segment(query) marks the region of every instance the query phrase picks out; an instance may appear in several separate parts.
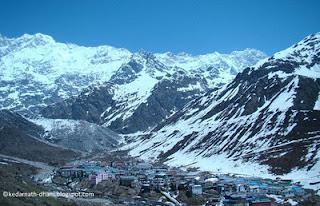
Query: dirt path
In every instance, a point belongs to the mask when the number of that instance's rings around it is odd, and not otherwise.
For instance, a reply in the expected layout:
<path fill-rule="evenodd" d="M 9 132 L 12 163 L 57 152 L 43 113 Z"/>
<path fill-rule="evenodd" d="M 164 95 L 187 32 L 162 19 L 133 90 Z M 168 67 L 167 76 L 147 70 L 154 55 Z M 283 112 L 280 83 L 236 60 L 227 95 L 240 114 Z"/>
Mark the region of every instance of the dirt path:
<path fill-rule="evenodd" d="M 48 171 L 52 171 L 54 168 L 53 166 L 49 166 L 48 164 L 41 162 L 32 161 L 16 157 L 4 155 L 2 154 L 0 154 L 0 158 L 4 159 L 5 161 L 5 159 L 12 160 L 22 163 L 33 166 L 34 167 L 44 170 Z"/>

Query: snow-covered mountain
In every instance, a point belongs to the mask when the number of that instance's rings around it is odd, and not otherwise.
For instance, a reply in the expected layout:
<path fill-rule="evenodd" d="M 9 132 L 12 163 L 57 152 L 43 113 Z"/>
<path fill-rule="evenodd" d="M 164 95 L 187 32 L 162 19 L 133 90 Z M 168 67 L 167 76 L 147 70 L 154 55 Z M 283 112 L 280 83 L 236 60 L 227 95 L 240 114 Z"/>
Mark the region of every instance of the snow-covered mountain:
<path fill-rule="evenodd" d="M 56 42 L 52 37 L 41 34 L 26 35 L 16 38 L 8 38 L 0 36 L 0 108 L 13 110 L 31 116 L 43 116 L 47 118 L 32 120 L 45 128 L 46 134 L 40 137 L 47 141 L 83 151 L 90 151 L 116 145 L 115 134 L 101 126 L 92 123 L 100 124 L 124 135 L 128 143 L 124 148 L 131 149 L 131 154 L 139 156 L 164 161 L 172 165 L 187 165 L 220 172 L 230 172 L 263 176 L 283 175 L 289 178 L 298 178 L 302 181 L 309 182 L 319 177 L 320 115 L 320 33 L 308 36 L 298 43 L 268 58 L 262 52 L 252 49 L 224 54 L 214 53 L 195 56 L 183 53 L 177 54 L 168 53 L 154 54 L 142 51 L 136 53 L 108 46 L 88 47 Z M 84 128 L 85 132 L 74 128 Z M 73 144 L 77 141 L 82 144 Z"/>
<path fill-rule="evenodd" d="M 286 50 L 277 53 L 268 59 L 262 60 L 253 67 L 247 68 L 236 76 L 235 80 L 218 90 L 209 92 L 202 97 L 194 100 L 159 125 L 150 132 L 131 134 L 127 136 L 132 142 L 125 147 L 131 149 L 131 154 L 145 158 L 162 160 L 172 165 L 187 165 L 219 172 L 230 172 L 264 176 L 281 175 L 305 181 L 311 181 L 320 176 L 320 123 L 320 33 L 309 36 Z"/>
<path fill-rule="evenodd" d="M 80 119 L 105 125 L 118 131 L 127 133 L 150 128 L 180 109 L 189 101 L 212 89 L 218 88 L 232 80 L 238 72 L 266 57 L 262 52 L 252 49 L 224 54 L 214 53 L 195 56 L 188 54 L 157 53 L 153 54 L 143 51 L 132 53 L 125 49 L 114 48 L 110 46 L 86 47 L 56 42 L 52 37 L 41 34 L 30 35 L 26 34 L 17 38 L 0 37 L 0 108 L 13 110 L 31 117 L 37 116 L 41 113 L 50 118 Z M 173 95 L 169 97 L 165 95 Z"/>
<path fill-rule="evenodd" d="M 91 85 L 102 83 L 108 81 L 112 78 L 115 82 L 120 83 L 120 78 L 126 78 L 130 69 L 121 65 L 129 65 L 133 60 L 144 61 L 148 74 L 152 73 L 153 66 L 157 67 L 157 65 L 152 65 L 155 61 L 140 58 L 138 54 L 133 54 L 126 49 L 116 48 L 109 46 L 89 47 L 85 47 L 72 44 L 67 44 L 56 42 L 52 37 L 37 33 L 39 34 L 31 35 L 26 34 L 17 38 L 7 38 L 0 35 L 0 107 L 3 109 L 10 109 L 29 114 L 32 112 L 38 113 L 40 109 L 50 104 L 61 101 L 70 97 L 80 94 L 81 91 Z M 237 69 L 242 69 L 253 64 L 258 60 L 266 56 L 261 52 L 254 50 L 245 50 L 245 51 L 235 52 L 229 55 L 224 55 L 215 53 L 197 57 L 179 58 L 176 65 L 185 67 L 190 70 L 200 67 L 204 68 L 211 64 L 218 73 L 221 72 L 218 83 L 224 83 L 231 79 L 236 73 L 232 70 L 236 64 L 242 65 Z M 172 63 L 178 57 L 173 55 L 171 59 L 167 54 L 156 54 L 157 58 L 161 58 L 165 62 L 170 62 L 165 71 L 156 69 L 151 77 L 138 72 L 140 77 L 135 81 L 137 85 L 127 85 L 134 90 L 149 90 L 160 78 L 168 73 L 172 73 Z M 118 96 L 123 94 L 120 88 Z M 230 69 L 233 73 L 228 73 Z M 157 64 L 161 64 L 161 60 Z M 142 95 L 140 91 L 138 95 Z"/>
<path fill-rule="evenodd" d="M 161 54 L 155 54 L 155 55 L 159 61 L 168 66 L 175 67 L 183 68 L 191 73 L 196 74 L 203 75 L 207 80 L 211 88 L 212 87 L 217 87 L 223 85 L 232 81 L 237 73 L 241 72 L 245 68 L 251 66 L 256 62 L 267 57 L 263 52 L 253 49 L 246 49 L 242 51 L 235 51 L 228 54 L 221 54 L 217 52 L 212 53 L 203 55 L 193 56 L 189 54 L 185 53 L 174 54 L 169 52 Z"/>
<path fill-rule="evenodd" d="M 96 86 L 84 91 L 76 97 L 49 106 L 44 109 L 42 113 L 45 117 L 54 118 L 83 119 L 92 122 L 103 124 L 118 132 L 125 133 L 130 133 L 138 131 L 145 131 L 155 126 L 163 120 L 182 108 L 188 102 L 200 96 L 211 89 L 215 89 L 219 86 L 209 83 L 215 79 L 217 82 L 226 81 L 226 77 L 230 78 L 236 74 L 226 74 L 217 72 L 217 76 L 211 80 L 204 76 L 200 69 L 197 74 L 193 71 L 177 67 L 169 67 L 159 61 L 155 55 L 143 52 L 132 55 L 129 62 L 121 66 L 108 82 L 102 85 Z M 221 70 L 217 66 L 216 71 Z"/>
<path fill-rule="evenodd" d="M 152 127 L 184 106 L 187 102 L 211 89 L 216 88 L 232 80 L 238 72 L 247 67 L 266 57 L 262 52 L 252 49 L 224 54 L 215 53 L 196 56 L 192 56 L 188 54 L 153 54 L 143 51 L 136 53 L 132 53 L 125 49 L 120 49 L 109 46 L 87 47 L 56 42 L 52 37 L 41 34 L 29 35 L 27 34 L 17 38 L 0 37 L 0 109 L 10 109 L 31 117 L 38 116 L 40 112 L 45 116 L 51 118 L 80 119 L 105 125 L 117 131 L 126 133 L 141 130 L 145 130 Z M 165 96 L 169 94 L 173 96 Z"/>
<path fill-rule="evenodd" d="M 158 61 L 154 55 L 145 52 L 132 55 L 131 59 L 127 64 L 123 64 L 115 74 L 111 77 L 110 81 L 100 85 L 96 85 L 82 91 L 80 95 L 55 104 L 50 105 L 41 112 L 46 117 L 53 118 L 76 119 L 83 119 L 92 122 L 103 124 L 118 132 L 129 133 L 141 130 L 147 130 L 148 128 L 156 125 L 164 119 L 183 107 L 188 102 L 207 91 L 209 88 L 206 79 L 198 75 L 191 74 L 180 68 L 170 68 Z"/>
<path fill-rule="evenodd" d="M 1 108 L 11 109 L 24 112 L 28 111 L 37 112 L 38 109 L 47 105 L 64 99 L 77 94 L 89 85 L 109 80 L 112 75 L 122 64 L 128 60 L 132 53 L 125 49 L 120 49 L 108 46 L 92 47 L 84 47 L 71 44 L 65 44 L 56 42 L 52 37 L 41 34 L 30 35 L 26 34 L 17 38 L 12 38 L 0 37 L 0 102 Z"/>

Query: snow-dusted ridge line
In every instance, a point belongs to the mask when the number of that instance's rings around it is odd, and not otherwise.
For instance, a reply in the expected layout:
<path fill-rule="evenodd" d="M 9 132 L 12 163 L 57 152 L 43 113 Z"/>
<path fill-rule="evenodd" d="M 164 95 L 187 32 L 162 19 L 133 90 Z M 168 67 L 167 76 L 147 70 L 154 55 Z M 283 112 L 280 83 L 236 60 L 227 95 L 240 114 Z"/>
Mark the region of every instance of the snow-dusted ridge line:
<path fill-rule="evenodd" d="M 131 52 L 127 49 L 122 47 L 116 47 L 111 45 L 105 44 L 97 46 L 84 46 L 79 44 L 68 42 L 60 42 L 55 40 L 52 36 L 41 33 L 28 34 L 28 33 L 15 37 L 8 37 L 0 33 L 0 48 L 4 48 L 8 46 L 8 42 L 15 41 L 27 42 L 32 41 L 39 41 L 45 43 L 59 44 L 63 45 L 67 45 L 71 47 L 78 47 L 90 49 L 101 48 L 108 48 L 118 50 L 122 50 L 126 52 L 130 52 L 132 55 L 135 52 Z M 229 53 L 221 53 L 216 51 L 209 53 L 195 55 L 188 53 L 184 52 L 172 53 L 173 52 L 154 53 L 155 57 L 166 59 L 171 57 L 180 59 L 180 61 L 187 60 L 183 58 L 189 58 L 193 60 L 191 61 L 196 61 L 196 59 L 201 59 L 199 60 L 205 63 L 209 60 L 209 62 L 214 60 L 210 60 L 210 57 L 217 57 L 222 56 L 228 58 L 236 57 L 241 58 L 244 53 L 256 53 L 260 56 L 267 57 L 266 54 L 259 50 L 252 48 L 244 48 L 246 49 L 233 51 Z M 140 49 L 137 53 L 148 53 L 146 50 Z"/>

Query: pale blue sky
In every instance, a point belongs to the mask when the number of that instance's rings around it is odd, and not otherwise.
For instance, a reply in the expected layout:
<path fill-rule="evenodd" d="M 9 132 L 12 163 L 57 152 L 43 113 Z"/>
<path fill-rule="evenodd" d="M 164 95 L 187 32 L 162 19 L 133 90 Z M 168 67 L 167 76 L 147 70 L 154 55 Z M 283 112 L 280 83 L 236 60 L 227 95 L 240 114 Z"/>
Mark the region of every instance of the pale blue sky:
<path fill-rule="evenodd" d="M 106 44 L 126 48 L 134 52 L 141 48 L 153 52 L 163 52 L 167 51 L 178 52 L 183 51 L 194 54 L 201 54 L 216 51 L 225 53 L 246 48 L 256 48 L 270 54 L 285 48 L 298 41 L 308 34 L 320 31 L 320 1 L 313 0 L 174 0 L 48 0 L 0 0 L 0 33 L 9 37 L 19 36 L 25 33 L 43 33 L 53 36 L 57 41 L 74 43 L 87 46 Z"/>

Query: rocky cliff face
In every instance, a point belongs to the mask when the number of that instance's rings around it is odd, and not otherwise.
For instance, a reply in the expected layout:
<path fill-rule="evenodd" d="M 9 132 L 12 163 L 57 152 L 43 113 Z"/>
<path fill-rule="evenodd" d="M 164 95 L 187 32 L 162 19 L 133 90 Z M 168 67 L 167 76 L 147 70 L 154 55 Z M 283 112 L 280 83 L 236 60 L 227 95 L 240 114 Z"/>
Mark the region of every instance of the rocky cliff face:
<path fill-rule="evenodd" d="M 86 89 L 80 95 L 58 103 L 50 105 L 41 111 L 45 117 L 71 119 L 81 119 L 100 124 L 103 124 L 117 132 L 128 133 L 147 130 L 153 127 L 166 118 L 183 107 L 186 103 L 209 90 L 208 84 L 205 78 L 198 75 L 193 75 L 182 69 L 176 68 L 172 69 L 167 67 L 155 59 L 155 55 L 143 53 L 132 57 L 128 64 L 122 65 L 116 73 L 111 78 L 109 82 Z"/>
<path fill-rule="evenodd" d="M 208 66 L 208 70 L 216 70 L 216 74 L 208 78 L 209 74 L 190 66 L 185 69 L 172 65 L 166 66 L 157 55 L 141 52 L 136 54 L 132 55 L 128 63 L 124 64 L 111 76 L 110 81 L 98 86 L 92 87 L 84 91 L 79 95 L 70 99 L 50 105 L 42 111 L 43 115 L 50 118 L 58 118 L 81 119 L 96 123 L 103 124 L 116 131 L 122 133 L 129 133 L 148 130 L 155 126 L 181 108 L 191 100 L 203 94 L 211 89 L 216 89 L 238 72 L 230 73 L 227 69 L 212 65 Z M 217 84 L 212 84 L 216 81 Z"/>
<path fill-rule="evenodd" d="M 152 158 L 156 156 L 160 159 L 174 165 L 188 164 L 208 169 L 220 171 L 224 170 L 250 174 L 268 173 L 275 174 L 289 174 L 296 171 L 304 171 L 303 176 L 316 175 L 319 168 L 320 126 L 320 109 L 319 105 L 320 99 L 320 34 L 318 33 L 307 37 L 300 42 L 285 50 L 277 53 L 271 57 L 258 63 L 255 67 L 251 67 L 238 74 L 232 82 L 217 91 L 209 92 L 204 96 L 193 101 L 151 131 L 140 136 L 129 136 L 136 139 L 127 147 L 132 149 L 132 154 L 147 158 Z"/>
<path fill-rule="evenodd" d="M 165 119 L 172 115 L 179 110 L 189 102 L 203 94 L 205 92 L 209 90 L 206 79 L 198 76 L 193 76 L 187 75 L 182 71 L 172 74 L 169 78 L 165 78 L 155 85 L 151 93 L 132 113 L 132 114 L 125 119 L 120 118 L 113 120 L 109 119 L 110 115 L 109 113 L 104 113 L 105 125 L 113 129 L 122 133 L 132 133 L 138 131 L 145 131 L 149 130 L 157 125 Z"/>

